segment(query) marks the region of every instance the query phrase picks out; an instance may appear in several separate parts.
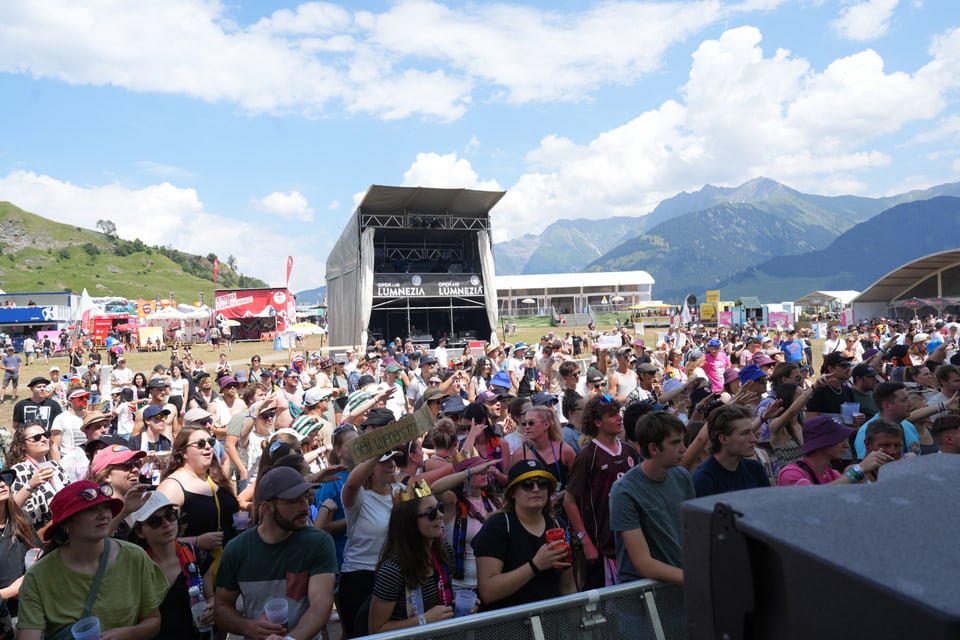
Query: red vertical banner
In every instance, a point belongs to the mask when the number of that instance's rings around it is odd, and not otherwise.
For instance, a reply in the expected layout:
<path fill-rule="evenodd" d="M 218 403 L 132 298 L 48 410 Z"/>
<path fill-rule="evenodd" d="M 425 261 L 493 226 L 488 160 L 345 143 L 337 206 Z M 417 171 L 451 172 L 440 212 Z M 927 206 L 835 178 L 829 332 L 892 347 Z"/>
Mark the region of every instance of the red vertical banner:
<path fill-rule="evenodd" d="M 219 267 L 219 262 L 218 258 L 215 258 L 213 264 L 213 283 L 216 284 L 218 275 Z"/>
<path fill-rule="evenodd" d="M 289 281 L 292 270 L 293 264 L 293 257 L 289 255 L 287 259 L 286 276 L 286 283 L 285 287 L 288 288 L 289 286 Z"/>

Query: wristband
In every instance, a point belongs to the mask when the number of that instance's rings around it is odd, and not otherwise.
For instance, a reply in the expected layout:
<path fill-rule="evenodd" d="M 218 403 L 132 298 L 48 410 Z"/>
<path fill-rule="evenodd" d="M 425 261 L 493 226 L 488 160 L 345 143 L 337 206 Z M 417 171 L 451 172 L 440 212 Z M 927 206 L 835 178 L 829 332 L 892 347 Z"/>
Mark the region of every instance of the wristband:
<path fill-rule="evenodd" d="M 468 481 L 471 477 L 471 469 L 467 468 L 466 470 L 465 468 L 466 478 Z"/>
<path fill-rule="evenodd" d="M 424 614 L 420 613 L 418 618 L 419 624 L 420 625 L 426 625 L 427 623 Z"/>
<path fill-rule="evenodd" d="M 531 558 L 528 562 L 528 563 L 532 570 L 534 574 L 534 576 L 538 576 L 541 574 L 541 570 L 536 566 L 532 559 Z"/>
<path fill-rule="evenodd" d="M 576 534 L 577 539 L 582 541 L 588 534 L 585 530 L 581 531 Z"/>
<path fill-rule="evenodd" d="M 860 483 L 865 480 L 865 476 L 859 464 L 856 464 L 846 470 L 845 475 L 849 478 L 852 483 Z"/>
<path fill-rule="evenodd" d="M 321 504 L 318 508 L 318 512 L 320 508 L 321 509 L 325 509 L 330 510 L 330 509 L 327 505 L 323 504 Z"/>

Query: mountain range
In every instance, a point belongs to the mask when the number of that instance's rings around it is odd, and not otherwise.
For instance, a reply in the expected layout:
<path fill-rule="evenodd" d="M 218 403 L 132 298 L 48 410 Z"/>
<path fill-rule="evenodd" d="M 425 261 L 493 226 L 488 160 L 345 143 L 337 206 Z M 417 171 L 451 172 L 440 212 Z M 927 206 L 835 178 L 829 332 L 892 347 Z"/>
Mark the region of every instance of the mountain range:
<path fill-rule="evenodd" d="M 500 275 L 547 273 L 642 270 L 655 277 L 654 298 L 678 303 L 684 295 L 722 287 L 725 300 L 736 290 L 739 295 L 758 295 L 766 301 L 790 300 L 816 289 L 863 289 L 875 280 L 855 270 L 845 279 L 847 286 L 828 286 L 819 278 L 798 276 L 791 287 L 771 282 L 761 288 L 766 270 L 789 256 L 802 256 L 825 249 L 849 231 L 896 205 L 945 196 L 960 196 L 960 182 L 879 198 L 804 194 L 768 178 L 757 178 L 732 189 L 708 185 L 694 193 L 681 193 L 660 203 L 650 214 L 635 218 L 616 217 L 604 220 L 558 220 L 541 233 L 494 245 L 496 271 Z M 913 248 L 910 236 L 898 252 L 902 259 L 890 268 L 931 252 L 922 247 Z M 941 201 L 938 206 L 948 210 L 952 205 Z M 875 226 L 869 223 L 864 234 Z M 952 238 L 939 238 L 948 244 Z M 612 248 L 610 238 L 618 239 Z"/>

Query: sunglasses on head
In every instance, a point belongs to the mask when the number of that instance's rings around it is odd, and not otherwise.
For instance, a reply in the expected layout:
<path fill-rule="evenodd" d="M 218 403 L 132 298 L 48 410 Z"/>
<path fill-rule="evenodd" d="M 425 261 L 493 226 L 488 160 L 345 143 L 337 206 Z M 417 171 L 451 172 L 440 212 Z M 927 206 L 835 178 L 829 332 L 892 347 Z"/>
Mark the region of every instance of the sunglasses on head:
<path fill-rule="evenodd" d="M 45 432 L 43 432 L 24 438 L 28 441 L 36 443 L 40 442 L 42 440 L 49 440 L 52 434 L 49 430 Z"/>
<path fill-rule="evenodd" d="M 422 513 L 418 514 L 417 518 L 425 518 L 430 521 L 435 521 L 444 511 L 444 505 L 440 503 L 428 509 Z"/>
<path fill-rule="evenodd" d="M 206 449 L 208 447 L 213 448 L 217 441 L 213 436 L 208 438 L 202 439 L 192 443 L 190 443 L 186 446 L 193 446 L 200 450 Z"/>
<path fill-rule="evenodd" d="M 608 394 L 604 394 L 598 398 L 601 404 L 608 405 L 614 403 L 615 399 L 612 395 Z"/>
<path fill-rule="evenodd" d="M 159 514 L 155 514 L 143 521 L 144 524 L 154 529 L 160 528 L 165 523 L 172 523 L 178 521 L 179 517 L 178 513 L 173 507 L 169 507 Z"/>
<path fill-rule="evenodd" d="M 86 502 L 93 502 L 101 495 L 108 498 L 113 497 L 114 493 L 113 488 L 109 485 L 101 485 L 96 488 L 86 488 L 79 492 L 78 496 Z"/>
<path fill-rule="evenodd" d="M 520 483 L 520 487 L 526 491 L 532 491 L 536 488 L 542 490 L 549 490 L 551 485 L 550 481 L 544 478 L 531 478 L 525 480 Z"/>

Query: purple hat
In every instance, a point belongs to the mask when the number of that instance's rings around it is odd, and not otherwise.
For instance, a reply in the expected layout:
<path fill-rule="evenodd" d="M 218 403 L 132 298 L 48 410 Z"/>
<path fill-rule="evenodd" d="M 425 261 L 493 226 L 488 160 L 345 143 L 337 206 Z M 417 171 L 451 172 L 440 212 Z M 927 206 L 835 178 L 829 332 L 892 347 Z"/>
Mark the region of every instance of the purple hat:
<path fill-rule="evenodd" d="M 499 394 L 494 391 L 488 389 L 488 390 L 482 392 L 476 396 L 476 401 L 480 403 L 486 403 L 499 401 L 501 397 Z"/>
<path fill-rule="evenodd" d="M 752 363 L 758 367 L 761 367 L 778 363 L 776 361 L 767 355 L 761 352 L 756 353 L 752 359 Z"/>
<path fill-rule="evenodd" d="M 819 449 L 829 447 L 848 440 L 855 431 L 843 425 L 832 416 L 821 415 L 809 419 L 803 424 L 802 429 L 804 443 L 801 454 L 806 455 Z"/>
<path fill-rule="evenodd" d="M 725 385 L 729 384 L 735 380 L 737 380 L 741 370 L 732 367 L 724 370 L 723 375 L 723 384 Z"/>
<path fill-rule="evenodd" d="M 239 384 L 235 378 L 231 376 L 224 376 L 219 379 L 219 385 L 221 390 L 223 390 L 230 386 L 239 386 Z"/>

